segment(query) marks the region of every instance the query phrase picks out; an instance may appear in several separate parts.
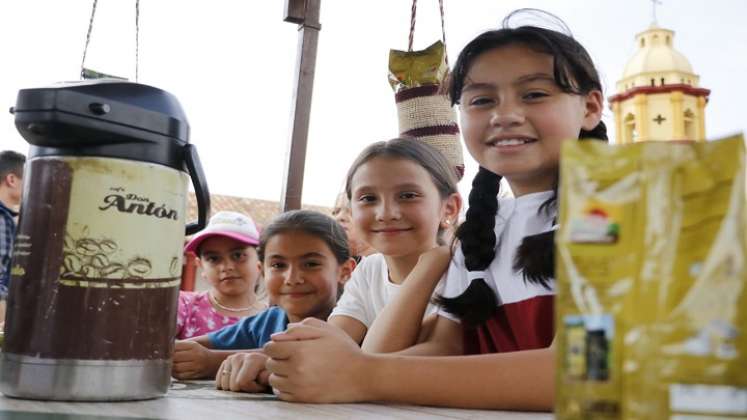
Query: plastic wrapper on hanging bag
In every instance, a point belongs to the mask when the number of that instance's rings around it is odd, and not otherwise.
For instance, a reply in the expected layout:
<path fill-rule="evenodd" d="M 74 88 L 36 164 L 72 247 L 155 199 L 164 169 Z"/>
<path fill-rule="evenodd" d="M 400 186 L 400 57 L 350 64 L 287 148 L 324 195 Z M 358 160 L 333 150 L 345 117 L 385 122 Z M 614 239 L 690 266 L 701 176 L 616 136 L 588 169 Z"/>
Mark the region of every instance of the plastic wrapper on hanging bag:
<path fill-rule="evenodd" d="M 659 419 L 693 416 L 747 416 L 747 263 L 744 144 L 741 136 L 718 141 L 686 144 L 662 142 L 642 143 L 625 146 L 611 146 L 590 142 L 568 142 L 564 145 L 561 162 L 560 228 L 556 239 L 558 292 L 556 312 L 558 363 L 556 415 L 562 419 L 610 418 Z"/>
<path fill-rule="evenodd" d="M 408 51 L 390 50 L 389 65 L 389 82 L 395 92 L 399 92 L 403 90 L 423 86 L 439 86 L 445 78 L 448 73 L 448 67 L 445 60 L 445 48 L 442 41 L 437 41 L 426 49 L 419 51 Z"/>
<path fill-rule="evenodd" d="M 440 40 L 426 49 L 419 51 L 405 51 L 391 50 L 389 61 L 389 82 L 395 92 L 399 124 L 399 132 L 402 137 L 412 137 L 425 142 L 439 150 L 455 168 L 459 180 L 464 172 L 464 165 L 458 127 L 456 120 L 456 114 L 448 98 L 441 90 L 441 86 L 448 73 L 444 44 Z"/>

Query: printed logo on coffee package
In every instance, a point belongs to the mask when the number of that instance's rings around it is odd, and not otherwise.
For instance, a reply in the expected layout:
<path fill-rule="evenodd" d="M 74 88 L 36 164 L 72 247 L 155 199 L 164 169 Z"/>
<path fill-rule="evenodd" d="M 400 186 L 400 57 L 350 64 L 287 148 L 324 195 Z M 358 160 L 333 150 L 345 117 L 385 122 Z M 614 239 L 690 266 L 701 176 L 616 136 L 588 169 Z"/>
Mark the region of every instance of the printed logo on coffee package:
<path fill-rule="evenodd" d="M 588 203 L 581 215 L 576 215 L 572 218 L 570 228 L 570 240 L 574 243 L 589 243 L 612 244 L 618 241 L 620 232 L 620 228 L 618 211 L 613 206 L 597 203 Z"/>

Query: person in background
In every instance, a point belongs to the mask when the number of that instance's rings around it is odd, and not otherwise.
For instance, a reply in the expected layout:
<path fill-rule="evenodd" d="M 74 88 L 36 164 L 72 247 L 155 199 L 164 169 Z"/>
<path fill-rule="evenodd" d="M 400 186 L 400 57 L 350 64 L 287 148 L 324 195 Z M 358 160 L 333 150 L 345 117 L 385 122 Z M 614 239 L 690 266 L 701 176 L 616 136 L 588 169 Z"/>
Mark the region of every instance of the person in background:
<path fill-rule="evenodd" d="M 367 244 L 360 239 L 361 235 L 356 231 L 351 223 L 351 216 L 350 201 L 345 192 L 341 192 L 338 196 L 332 211 L 332 216 L 343 228 L 347 235 L 351 254 L 356 261 L 356 263 L 360 263 L 361 259 L 376 252 Z"/>
<path fill-rule="evenodd" d="M 16 229 L 16 219 L 22 198 L 24 165 L 26 160 L 25 155 L 12 151 L 1 151 L 0 156 L 0 323 L 4 322 L 5 314 L 5 306 L 10 280 L 11 260 Z"/>
<path fill-rule="evenodd" d="M 266 375 L 262 375 L 266 358 L 260 352 L 245 352 L 241 350 L 258 349 L 268 341 L 271 334 L 284 330 L 289 322 L 298 322 L 307 317 L 326 319 L 337 301 L 342 285 L 349 277 L 355 266 L 354 260 L 350 257 L 347 239 L 342 227 L 330 217 L 318 212 L 306 210 L 297 210 L 284 213 L 276 217 L 262 233 L 258 249 L 269 296 L 278 304 L 254 316 L 244 318 L 237 323 L 212 333 L 181 342 L 191 346 L 176 346 L 172 375 L 180 379 L 212 377 L 218 374 L 216 380 L 219 388 L 237 391 L 261 391 L 267 388 Z"/>
<path fill-rule="evenodd" d="M 176 339 L 184 339 L 203 335 L 239 321 L 243 317 L 252 316 L 266 309 L 267 304 L 258 298 L 256 291 L 261 272 L 256 247 L 259 243 L 259 232 L 252 218 L 242 213 L 227 211 L 221 211 L 212 216 L 207 227 L 193 236 L 184 249 L 186 254 L 192 252 L 198 256 L 198 263 L 203 277 L 211 286 L 208 290 L 200 292 L 181 291 L 179 296 Z M 177 349 L 181 345 L 177 341 Z"/>

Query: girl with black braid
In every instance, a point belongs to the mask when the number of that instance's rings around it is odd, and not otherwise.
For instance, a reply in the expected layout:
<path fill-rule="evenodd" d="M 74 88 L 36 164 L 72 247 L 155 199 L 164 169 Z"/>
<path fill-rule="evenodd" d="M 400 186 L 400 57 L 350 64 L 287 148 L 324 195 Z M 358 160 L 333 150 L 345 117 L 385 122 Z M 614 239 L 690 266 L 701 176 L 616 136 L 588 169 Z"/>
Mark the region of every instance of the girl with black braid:
<path fill-rule="evenodd" d="M 462 323 L 464 353 L 496 353 L 549 347 L 553 339 L 554 256 L 553 227 L 555 223 L 560 147 L 564 141 L 581 138 L 595 138 L 606 140 L 606 130 L 601 118 L 603 100 L 599 78 L 587 51 L 571 37 L 559 32 L 531 26 L 487 32 L 477 37 L 464 48 L 455 66 L 449 92 L 453 104 L 459 104 L 462 130 L 467 147 L 480 166 L 473 183 L 466 220 L 457 232 L 461 247 L 448 273 L 444 294 L 440 299 L 443 318 Z M 516 198 L 498 199 L 501 177 L 506 180 Z"/>
<path fill-rule="evenodd" d="M 273 358 L 267 369 L 274 373 L 270 381 L 284 400 L 332 402 L 379 400 L 442 406 L 530 410 L 552 410 L 554 400 L 553 301 L 554 292 L 553 233 L 555 222 L 560 147 L 563 142 L 586 138 L 607 139 L 601 117 L 604 102 L 598 75 L 586 50 L 571 35 L 535 26 L 509 27 L 507 22 L 514 14 L 504 20 L 504 28 L 479 35 L 462 50 L 453 70 L 449 92 L 453 103 L 459 105 L 462 133 L 471 155 L 481 165 L 470 192 L 467 219 L 457 231 L 458 246 L 448 269 L 440 303 L 443 307 L 427 340 L 393 355 L 364 353 L 332 327 L 316 321 L 305 321 L 274 337 L 264 350 Z M 383 311 L 400 309 L 402 314 L 415 295 L 414 287 L 399 294 Z M 421 290 L 436 286 L 438 276 L 409 278 L 404 286 L 419 284 Z M 515 198 L 498 198 L 502 178 L 509 184 Z M 331 359 L 347 368 L 331 372 L 325 365 Z M 390 332 L 403 331 L 392 322 Z M 445 357 L 420 357 L 407 355 L 449 356 Z"/>

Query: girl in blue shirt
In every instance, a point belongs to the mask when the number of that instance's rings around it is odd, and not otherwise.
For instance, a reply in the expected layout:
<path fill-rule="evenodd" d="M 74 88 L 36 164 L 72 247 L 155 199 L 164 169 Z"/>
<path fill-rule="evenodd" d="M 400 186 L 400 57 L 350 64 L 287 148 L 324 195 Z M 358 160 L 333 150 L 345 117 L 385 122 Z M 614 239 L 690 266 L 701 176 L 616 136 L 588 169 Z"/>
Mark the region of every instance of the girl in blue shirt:
<path fill-rule="evenodd" d="M 321 213 L 305 210 L 297 210 L 281 214 L 262 232 L 258 249 L 259 262 L 271 301 L 277 305 L 217 331 L 188 340 L 176 342 L 173 362 L 172 375 L 179 379 L 213 377 L 217 372 L 219 380 L 223 375 L 227 381 L 231 378 L 231 365 L 243 363 L 244 359 L 238 356 L 218 370 L 224 360 L 239 350 L 259 349 L 270 340 L 270 335 L 285 330 L 289 322 L 298 322 L 308 317 L 326 320 L 342 290 L 342 285 L 349 277 L 356 264 L 350 255 L 347 239 L 343 229 L 335 220 Z M 254 357 L 264 358 L 258 352 Z"/>

